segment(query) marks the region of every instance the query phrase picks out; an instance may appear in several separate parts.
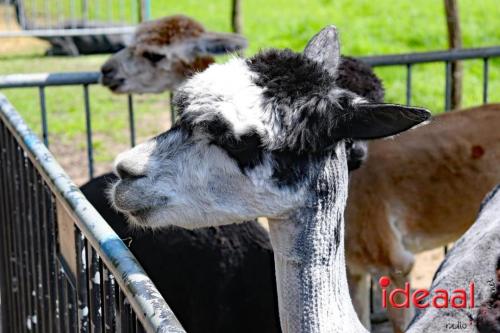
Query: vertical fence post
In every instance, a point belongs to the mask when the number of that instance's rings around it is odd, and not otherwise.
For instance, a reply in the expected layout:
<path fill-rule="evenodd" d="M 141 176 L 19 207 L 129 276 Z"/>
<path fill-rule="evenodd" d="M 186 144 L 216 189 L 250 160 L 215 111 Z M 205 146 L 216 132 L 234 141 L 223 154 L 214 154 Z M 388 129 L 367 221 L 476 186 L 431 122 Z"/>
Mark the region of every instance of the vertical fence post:
<path fill-rule="evenodd" d="M 137 0 L 140 1 L 139 12 L 139 22 L 141 22 L 146 21 L 151 19 L 151 5 L 150 0 Z"/>
<path fill-rule="evenodd" d="M 49 147 L 48 129 L 47 120 L 46 104 L 45 91 L 45 87 L 40 85 L 39 90 L 39 95 L 41 111 L 42 129 L 42 136 L 45 146 Z"/>
<path fill-rule="evenodd" d="M 241 34 L 243 33 L 242 14 L 241 12 L 242 10 L 242 5 L 241 0 L 232 0 L 231 22 L 232 27 L 232 31 L 236 33 Z"/>
<path fill-rule="evenodd" d="M 445 64 L 445 112 L 446 112 L 450 111 L 451 107 L 451 95 L 452 91 L 451 86 L 452 65 L 450 61 L 446 61 Z"/>
<path fill-rule="evenodd" d="M 88 165 L 89 177 L 93 179 L 94 171 L 94 164 L 93 151 L 92 134 L 91 117 L 90 110 L 89 89 L 88 84 L 83 85 L 84 97 L 85 117 L 86 123 L 86 127 L 87 149 Z"/>
<path fill-rule="evenodd" d="M 88 0 L 82 0 L 82 20 L 85 25 L 89 20 L 89 4 Z"/>
<path fill-rule="evenodd" d="M 411 104 L 412 86 L 412 64 L 408 62 L 407 67 L 406 86 L 406 104 L 409 105 Z"/>
<path fill-rule="evenodd" d="M 488 94 L 489 74 L 489 58 L 484 58 L 483 61 L 483 102 L 485 105 L 488 101 Z"/>
<path fill-rule="evenodd" d="M 128 98 L 128 109 L 129 119 L 130 135 L 130 139 L 131 145 L 133 148 L 136 144 L 135 122 L 134 112 L 133 97 L 129 93 Z"/>
<path fill-rule="evenodd" d="M 458 5 L 458 0 L 444 0 L 446 21 L 447 21 L 448 39 L 450 49 L 459 49 L 462 47 L 462 43 Z M 460 108 L 462 99 L 462 89 L 463 67 L 461 61 L 451 61 L 451 88 L 450 109 L 455 109 Z"/>
<path fill-rule="evenodd" d="M 231 22 L 232 30 L 235 33 L 239 34 L 243 34 L 242 9 L 242 0 L 232 0 Z M 243 56 L 244 52 L 244 50 L 239 50 L 237 53 L 238 55 Z"/>

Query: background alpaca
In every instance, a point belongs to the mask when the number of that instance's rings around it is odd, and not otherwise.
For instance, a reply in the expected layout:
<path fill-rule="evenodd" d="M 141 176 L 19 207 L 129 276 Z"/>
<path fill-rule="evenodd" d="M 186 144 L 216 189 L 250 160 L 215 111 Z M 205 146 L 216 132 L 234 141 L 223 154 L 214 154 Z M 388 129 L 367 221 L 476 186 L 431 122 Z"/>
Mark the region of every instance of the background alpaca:
<path fill-rule="evenodd" d="M 500 182 L 500 170 L 498 166 L 500 159 L 500 134 L 497 129 L 500 122 L 500 104 L 492 104 L 435 116 L 430 124 L 388 140 L 370 142 L 367 161 L 350 177 L 348 205 L 346 210 L 347 230 L 346 251 L 349 268 L 353 299 L 359 314 L 365 324 L 369 322 L 369 272 L 378 275 L 390 275 L 394 287 L 403 287 L 413 266 L 415 253 L 446 245 L 460 237 L 474 221 L 482 199 L 491 188 Z M 411 317 L 411 311 L 390 308 L 390 317 L 397 331 L 402 332 Z"/>
<path fill-rule="evenodd" d="M 164 295 L 186 329 L 192 332 L 208 331 L 217 332 L 279 332 L 279 327 L 275 294 L 275 282 L 272 253 L 267 234 L 253 221 L 240 226 L 228 226 L 190 231 L 178 228 L 173 228 L 155 233 L 133 230 L 126 227 L 126 218 L 111 207 L 106 199 L 105 191 L 109 183 L 117 179 L 113 174 L 107 174 L 90 181 L 82 187 L 82 191 L 113 228 L 129 245 L 132 251 Z M 373 73 L 370 67 L 359 61 L 348 57 L 342 57 L 336 80 L 341 88 L 349 89 L 371 101 L 377 102 L 382 101 L 384 92 L 380 81 Z M 350 168 L 358 167 L 365 153 L 364 144 L 350 141 L 348 147 Z M 159 91 L 162 87 L 154 87 L 159 81 L 147 81 L 146 86 L 135 85 L 133 92 Z M 118 68 L 127 66 L 119 63 L 125 58 L 113 56 L 106 64 L 114 64 Z M 220 288 L 206 288 L 207 284 L 222 286 Z M 160 33 L 172 35 L 172 31 L 164 29 Z M 153 71 L 155 67 L 146 67 L 145 70 Z M 181 38 L 176 38 L 179 43 L 183 42 Z M 144 34 L 147 30 L 139 29 Z M 190 298 L 186 295 L 197 295 Z M 150 33 L 157 34 L 157 30 Z"/>
<path fill-rule="evenodd" d="M 138 27 L 130 45 L 112 56 L 101 68 L 103 84 L 116 93 L 150 92 L 155 93 L 176 89 L 186 78 L 196 72 L 203 70 L 215 61 L 212 55 L 224 54 L 244 49 L 247 45 L 246 38 L 236 34 L 215 32 L 206 32 L 203 26 L 198 22 L 186 16 L 176 15 L 142 23 Z"/>
<path fill-rule="evenodd" d="M 407 333 L 434 332 L 438 333 L 450 331 L 449 325 L 455 325 L 459 322 L 465 324 L 466 328 L 459 331 L 466 332 L 476 332 L 476 326 L 474 322 L 480 305 L 488 301 L 492 292 L 496 291 L 496 274 L 495 269 L 500 251 L 500 217 L 498 213 L 500 208 L 500 187 L 496 187 L 486 198 L 479 213 L 478 219 L 470 228 L 454 245 L 437 271 L 430 289 L 431 295 L 436 289 L 454 290 L 458 288 L 467 288 L 471 280 L 475 283 L 475 308 L 455 309 L 438 309 L 431 307 L 421 310 L 415 317 L 408 328 Z M 485 324 L 485 320 L 491 320 L 483 317 L 479 324 Z M 487 330 L 485 332 L 497 332 Z"/>
<path fill-rule="evenodd" d="M 270 51 L 259 54 L 248 60 L 235 59 L 223 65 L 214 65 L 190 79 L 177 93 L 176 105 L 181 118 L 171 130 L 118 156 L 115 168 L 121 178 L 113 187 L 112 195 L 115 206 L 128 215 L 132 222 L 144 227 L 159 228 L 171 224 L 189 228 L 227 224 L 263 216 L 271 217 L 270 228 L 276 263 L 281 324 L 285 332 L 362 331 L 347 294 L 343 249 L 343 212 L 346 198 L 347 174 L 344 139 L 364 140 L 392 135 L 416 125 L 430 116 L 426 110 L 386 104 L 370 104 L 352 92 L 339 88 L 334 81 L 340 57 L 336 31 L 329 26 L 313 38 L 302 55 L 287 51 Z"/>

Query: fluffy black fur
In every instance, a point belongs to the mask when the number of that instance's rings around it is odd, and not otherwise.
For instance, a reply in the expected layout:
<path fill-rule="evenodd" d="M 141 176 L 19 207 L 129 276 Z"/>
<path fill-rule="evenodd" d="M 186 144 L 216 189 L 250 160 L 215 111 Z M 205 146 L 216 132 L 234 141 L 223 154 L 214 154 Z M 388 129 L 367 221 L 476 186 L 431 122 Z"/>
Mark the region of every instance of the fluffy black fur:
<path fill-rule="evenodd" d="M 309 59 L 301 53 L 295 53 L 289 50 L 269 50 L 258 54 L 248 60 L 248 65 L 251 70 L 257 73 L 255 83 L 264 89 L 265 104 L 270 106 L 275 110 L 282 133 L 286 133 L 281 148 L 299 154 L 324 152 L 340 138 L 335 132 L 338 128 L 338 123 L 352 116 L 352 108 L 350 104 L 354 97 L 353 93 L 339 88 L 335 82 L 335 78 L 324 69 L 321 64 Z"/>
<path fill-rule="evenodd" d="M 376 103 L 380 103 L 384 102 L 384 97 L 385 93 L 383 85 L 381 81 L 374 73 L 371 67 L 362 61 L 351 57 L 343 56 L 342 55 L 336 78 L 336 84 L 341 88 L 349 90 L 371 102 Z"/>
<path fill-rule="evenodd" d="M 336 119 L 350 109 L 350 100 L 353 96 L 347 92 L 344 96 L 340 95 L 336 100 L 329 97 L 331 90 L 337 88 L 349 90 L 371 102 L 383 102 L 384 90 L 381 82 L 373 72 L 369 66 L 354 58 L 342 57 L 336 78 L 324 70 L 321 65 L 309 59 L 302 54 L 296 53 L 289 50 L 270 50 L 259 54 L 248 60 L 249 68 L 258 74 L 256 84 L 265 88 L 266 103 L 272 103 L 277 111 L 284 131 L 288 135 L 282 149 L 274 152 L 277 158 L 274 175 L 279 185 L 292 185 L 303 179 L 302 167 L 313 155 L 324 151 L 326 147 L 335 143 L 331 139 L 337 123 Z M 350 171 L 357 169 L 365 158 L 367 150 L 365 143 L 348 139 L 346 143 L 348 166 Z"/>

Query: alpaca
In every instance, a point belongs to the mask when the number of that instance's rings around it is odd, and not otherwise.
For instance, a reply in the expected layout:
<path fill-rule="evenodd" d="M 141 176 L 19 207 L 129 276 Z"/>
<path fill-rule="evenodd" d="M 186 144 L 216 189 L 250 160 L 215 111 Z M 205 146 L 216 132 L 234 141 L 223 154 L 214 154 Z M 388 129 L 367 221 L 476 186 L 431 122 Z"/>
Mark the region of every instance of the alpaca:
<path fill-rule="evenodd" d="M 428 307 L 419 311 L 408 327 L 407 333 L 436 332 L 434 333 L 447 332 L 460 325 L 460 332 L 477 332 L 476 328 L 483 332 L 500 332 L 496 330 L 487 330 L 487 327 L 500 327 L 498 308 L 488 308 L 488 303 L 496 300 L 489 300 L 490 295 L 497 292 L 495 267 L 500 253 L 500 217 L 498 213 L 500 209 L 500 186 L 497 186 L 487 197 L 483 203 L 476 222 L 468 230 L 454 245 L 448 253 L 435 274 L 430 291 L 432 295 L 438 288 L 450 291 L 460 288 L 467 289 L 470 283 L 474 281 L 474 307 L 471 307 L 470 298 L 466 308 L 453 308 L 443 309 L 432 307 Z M 480 307 L 479 318 L 475 318 Z"/>
<path fill-rule="evenodd" d="M 190 78 L 177 92 L 175 102 L 180 118 L 172 129 L 119 155 L 115 162 L 115 171 L 120 178 L 113 186 L 110 195 L 116 209 L 126 214 L 132 224 L 145 228 L 161 229 L 173 225 L 189 229 L 230 224 L 265 216 L 269 218 L 271 243 L 274 250 L 280 320 L 283 332 L 365 332 L 355 313 L 349 297 L 345 268 L 343 214 L 346 202 L 348 171 L 344 139 L 367 140 L 391 136 L 413 127 L 429 118 L 431 114 L 425 109 L 389 104 L 371 103 L 352 92 L 338 87 L 335 82 L 340 56 L 336 29 L 330 25 L 313 37 L 302 54 L 287 50 L 271 50 L 262 52 L 247 60 L 236 58 L 225 64 L 216 64 Z"/>
<path fill-rule="evenodd" d="M 246 38 L 236 34 L 215 32 L 206 32 L 203 26 L 191 18 L 181 15 L 176 15 L 142 23 L 138 27 L 130 45 L 112 56 L 101 68 L 102 75 L 101 83 L 116 93 L 156 93 L 176 89 L 189 76 L 208 67 L 214 60 L 212 56 L 228 53 L 244 49 L 247 45 Z"/>
<path fill-rule="evenodd" d="M 164 296 L 169 294 L 168 301 L 187 331 L 242 332 L 248 331 L 275 332 L 279 331 L 276 299 L 272 297 L 275 293 L 274 269 L 270 270 L 272 263 L 272 253 L 268 238 L 262 234 L 262 228 L 253 221 L 241 226 L 224 226 L 207 230 L 196 230 L 188 232 L 178 228 L 172 228 L 161 233 L 137 232 L 125 227 L 126 218 L 107 204 L 104 191 L 108 184 L 117 178 L 112 174 L 106 174 L 92 180 L 81 188 L 88 199 L 121 237 L 130 243 L 130 249 L 139 260 Z M 350 90 L 373 102 L 382 102 L 384 94 L 382 85 L 369 66 L 355 59 L 342 56 L 335 81 L 342 88 Z M 179 251 L 183 251 L 186 258 L 190 258 L 191 267 L 199 267 L 206 281 L 217 281 L 233 294 L 221 293 L 219 289 L 207 289 L 198 280 L 200 275 L 186 267 L 182 272 L 164 267 L 175 267 L 180 270 L 183 266 L 179 260 Z M 346 143 L 349 169 L 358 168 L 366 151 L 364 143 L 351 141 Z M 193 295 L 212 300 L 211 304 L 218 305 L 206 307 L 202 316 L 193 314 L 200 313 L 207 303 L 201 300 L 186 305 L 186 291 L 178 287 L 184 283 Z M 154 80 L 146 82 L 144 87 L 136 84 L 132 92 L 139 93 L 151 91 L 159 92 L 163 87 L 151 87 L 159 82 Z M 104 67 L 111 63 L 118 66 L 120 61 L 113 56 Z M 222 319 L 223 315 L 234 319 L 229 326 L 227 319 Z M 172 31 L 162 29 L 161 34 L 172 34 Z M 250 279 L 247 271 L 254 272 Z M 205 237 L 210 232 L 213 237 Z M 234 261 L 233 257 L 242 258 Z M 144 70 L 155 70 L 151 67 Z M 242 290 L 236 289 L 239 284 Z M 172 85 L 167 89 L 175 89 Z"/>
<path fill-rule="evenodd" d="M 369 274 L 390 276 L 394 287 L 403 287 L 413 266 L 415 253 L 442 246 L 459 238 L 473 222 L 482 199 L 491 188 L 500 182 L 498 164 L 500 160 L 500 134 L 497 129 L 500 122 L 500 104 L 491 104 L 435 116 L 431 124 L 400 135 L 391 140 L 369 142 L 368 150 L 369 154 L 361 167 L 350 176 L 349 195 L 346 213 L 346 254 L 349 267 L 349 280 L 355 308 L 367 327 L 369 323 Z M 411 318 L 411 310 L 389 308 L 389 315 L 396 332 L 402 332 Z"/>

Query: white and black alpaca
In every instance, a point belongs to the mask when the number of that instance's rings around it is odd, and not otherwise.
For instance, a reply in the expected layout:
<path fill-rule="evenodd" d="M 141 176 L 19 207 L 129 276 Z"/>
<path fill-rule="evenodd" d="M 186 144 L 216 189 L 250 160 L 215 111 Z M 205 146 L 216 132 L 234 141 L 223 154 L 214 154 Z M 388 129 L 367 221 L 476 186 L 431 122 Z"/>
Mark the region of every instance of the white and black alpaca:
<path fill-rule="evenodd" d="M 118 156 L 114 168 L 121 179 L 114 184 L 111 195 L 115 207 L 127 215 L 133 224 L 150 228 L 163 228 L 173 225 L 190 229 L 229 224 L 265 216 L 269 218 L 271 240 L 274 250 L 281 328 L 286 332 L 365 332 L 357 317 L 350 300 L 345 272 L 343 215 L 346 201 L 348 171 L 344 139 L 365 140 L 394 135 L 427 120 L 430 115 L 427 110 L 389 104 L 372 104 L 352 92 L 340 88 L 334 83 L 340 56 L 336 28 L 327 26 L 310 41 L 303 54 L 276 50 L 263 52 L 247 60 L 234 59 L 225 64 L 217 64 L 194 76 L 177 92 L 176 101 L 180 119 L 172 129 Z"/>
<path fill-rule="evenodd" d="M 189 332 L 279 332 L 279 324 L 275 294 L 275 281 L 273 256 L 267 233 L 255 222 L 189 231 L 174 227 L 154 233 L 147 230 L 133 230 L 125 226 L 126 218 L 111 207 L 106 199 L 105 190 L 117 178 L 112 174 L 106 174 L 92 180 L 81 188 L 85 195 L 118 234 L 128 243 L 131 250 L 141 263 L 163 295 L 168 295 L 168 301 L 181 322 Z M 372 102 L 382 102 L 384 94 L 382 85 L 369 66 L 353 58 L 342 57 L 336 75 L 336 82 L 339 87 L 352 91 Z M 362 142 L 346 142 L 349 168 L 353 169 L 358 168 L 367 150 Z M 153 80 L 134 85 L 134 92 L 140 93 L 156 90 L 150 86 L 157 86 L 157 81 Z M 105 66 L 119 66 L 120 58 L 113 58 Z M 172 31 L 162 29 L 163 33 L 171 35 Z M 207 289 L 206 285 L 221 286 Z"/>
<path fill-rule="evenodd" d="M 453 246 L 436 272 L 430 289 L 431 295 L 435 295 L 437 289 L 443 289 L 449 292 L 460 288 L 468 291 L 470 282 L 474 281 L 474 298 L 475 306 L 471 309 L 470 298 L 467 298 L 468 303 L 465 308 L 441 308 L 429 307 L 417 312 L 406 332 L 411 333 L 434 332 L 432 333 L 448 332 L 455 330 L 462 332 L 470 332 L 495 333 L 500 332 L 500 304 L 498 284 L 495 268 L 499 269 L 498 263 L 500 252 L 500 186 L 497 186 L 484 200 L 477 220 L 470 228 Z"/>

